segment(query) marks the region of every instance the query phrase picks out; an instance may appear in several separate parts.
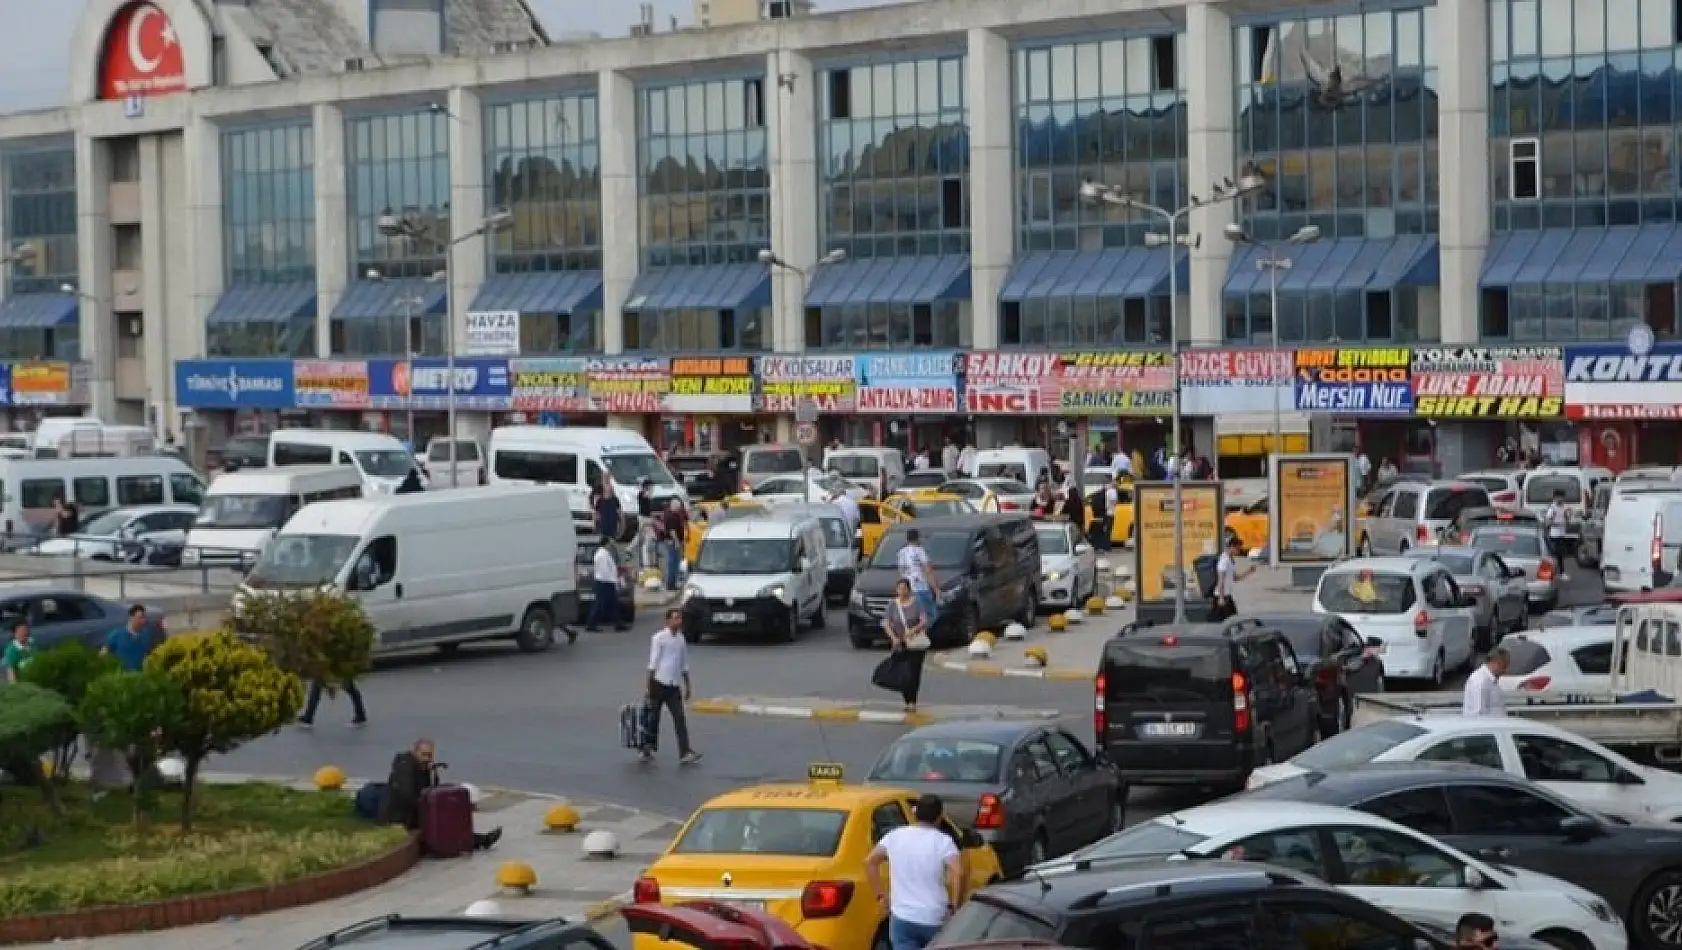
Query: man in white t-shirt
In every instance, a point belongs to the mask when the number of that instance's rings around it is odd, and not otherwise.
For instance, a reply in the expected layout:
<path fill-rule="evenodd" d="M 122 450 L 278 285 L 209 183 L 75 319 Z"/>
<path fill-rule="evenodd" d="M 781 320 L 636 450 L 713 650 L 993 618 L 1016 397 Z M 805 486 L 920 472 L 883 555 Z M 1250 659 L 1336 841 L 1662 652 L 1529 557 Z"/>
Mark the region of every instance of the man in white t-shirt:
<path fill-rule="evenodd" d="M 1569 579 L 1565 573 L 1566 534 L 1568 517 L 1565 502 L 1565 492 L 1555 490 L 1551 501 L 1544 513 L 1543 520 L 1549 552 L 1557 564 L 1559 571 L 1559 581 L 1563 583 Z"/>
<path fill-rule="evenodd" d="M 1499 678 L 1506 673 L 1509 665 L 1509 656 L 1504 647 L 1496 646 L 1489 654 L 1485 662 L 1470 674 L 1465 683 L 1463 699 L 1463 714 L 1467 716 L 1506 716 L 1504 695 L 1499 685 Z"/>
<path fill-rule="evenodd" d="M 1234 535 L 1228 539 L 1225 549 L 1217 560 L 1215 588 L 1213 592 L 1214 608 L 1211 619 L 1216 621 L 1223 620 L 1236 615 L 1238 611 L 1235 603 L 1236 583 L 1240 579 L 1239 563 L 1243 553 L 1243 542 Z"/>
<path fill-rule="evenodd" d="M 889 938 L 892 950 L 923 950 L 955 908 L 961 889 L 962 863 L 958 846 L 942 828 L 943 803 L 937 795 L 925 794 L 916 801 L 914 809 L 915 823 L 894 829 L 883 836 L 866 859 L 866 876 L 880 903 L 889 911 Z M 891 880 L 885 888 L 881 870 L 884 863 L 891 868 Z"/>

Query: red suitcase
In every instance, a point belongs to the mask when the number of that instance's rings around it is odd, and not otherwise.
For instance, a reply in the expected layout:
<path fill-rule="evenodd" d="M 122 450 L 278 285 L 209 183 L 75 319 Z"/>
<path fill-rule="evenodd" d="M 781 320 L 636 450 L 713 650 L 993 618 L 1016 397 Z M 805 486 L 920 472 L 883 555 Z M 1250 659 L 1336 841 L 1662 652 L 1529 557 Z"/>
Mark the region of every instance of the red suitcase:
<path fill-rule="evenodd" d="M 447 858 L 470 854 L 474 849 L 473 807 L 468 790 L 460 785 L 447 784 L 424 789 L 420 801 L 421 832 L 423 849 L 429 856 Z"/>

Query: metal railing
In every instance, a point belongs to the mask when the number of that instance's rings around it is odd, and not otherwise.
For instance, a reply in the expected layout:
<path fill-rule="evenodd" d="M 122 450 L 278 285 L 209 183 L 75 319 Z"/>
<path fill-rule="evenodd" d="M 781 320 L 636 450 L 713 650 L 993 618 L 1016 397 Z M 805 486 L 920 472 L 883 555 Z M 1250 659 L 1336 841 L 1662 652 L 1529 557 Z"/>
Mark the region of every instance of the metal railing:
<path fill-rule="evenodd" d="M 140 597 L 230 594 L 245 576 L 256 557 L 255 552 L 228 548 L 203 547 L 97 538 L 51 538 L 38 535 L 0 534 L 0 585 L 50 586 L 91 593 L 122 601 Z M 38 545 L 49 540 L 68 543 L 69 551 L 38 554 Z M 185 557 L 190 550 L 197 557 Z"/>

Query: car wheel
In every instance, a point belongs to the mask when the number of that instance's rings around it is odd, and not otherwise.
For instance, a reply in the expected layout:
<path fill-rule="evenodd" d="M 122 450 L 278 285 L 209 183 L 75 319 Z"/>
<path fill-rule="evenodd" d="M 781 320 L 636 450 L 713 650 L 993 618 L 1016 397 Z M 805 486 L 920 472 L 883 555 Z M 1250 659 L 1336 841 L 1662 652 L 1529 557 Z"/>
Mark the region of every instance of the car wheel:
<path fill-rule="evenodd" d="M 1434 657 L 1430 675 L 1430 681 L 1434 689 L 1441 690 L 1445 682 L 1445 658 L 1441 651 Z"/>
<path fill-rule="evenodd" d="M 1125 804 L 1127 788 L 1123 786 L 1117 790 L 1110 803 L 1107 818 L 1105 836 L 1112 835 L 1121 831 L 1126 827 L 1125 816 Z"/>
<path fill-rule="evenodd" d="M 1048 860 L 1049 856 L 1049 845 L 1043 830 L 1036 833 L 1029 847 L 1028 862 L 1029 866 L 1040 864 Z"/>
<path fill-rule="evenodd" d="M 1348 730 L 1352 724 L 1352 697 L 1345 691 L 1340 697 L 1339 726 L 1341 730 Z M 1382 678 L 1379 682 L 1379 689 L 1382 690 Z"/>
<path fill-rule="evenodd" d="M 1682 873 L 1670 871 L 1657 874 L 1642 886 L 1633 904 L 1632 925 L 1643 945 L 1649 948 L 1666 946 L 1673 947 L 1682 946 Z"/>
<path fill-rule="evenodd" d="M 1374 684 L 1374 691 L 1378 693 L 1383 693 L 1387 691 L 1386 679 L 1381 671 Z"/>
<path fill-rule="evenodd" d="M 520 630 L 516 636 L 516 642 L 521 652 L 532 653 L 542 652 L 550 648 L 554 641 L 554 627 L 553 620 L 547 608 L 533 607 L 528 609 L 521 622 Z"/>
<path fill-rule="evenodd" d="M 822 629 L 827 626 L 826 603 L 826 598 L 820 596 L 817 608 L 811 620 L 811 628 L 815 630 Z"/>
<path fill-rule="evenodd" d="M 1373 553 L 1370 537 L 1363 535 L 1357 545 L 1357 555 L 1360 557 L 1371 557 Z"/>
<path fill-rule="evenodd" d="M 1026 629 L 1032 629 L 1036 622 L 1040 601 L 1039 591 L 1031 586 L 1022 608 L 1022 612 L 1017 619 Z"/>
<path fill-rule="evenodd" d="M 776 633 L 776 639 L 780 642 L 793 642 L 798 636 L 800 624 L 799 608 L 797 604 L 789 607 L 786 612 L 786 622 Z"/>

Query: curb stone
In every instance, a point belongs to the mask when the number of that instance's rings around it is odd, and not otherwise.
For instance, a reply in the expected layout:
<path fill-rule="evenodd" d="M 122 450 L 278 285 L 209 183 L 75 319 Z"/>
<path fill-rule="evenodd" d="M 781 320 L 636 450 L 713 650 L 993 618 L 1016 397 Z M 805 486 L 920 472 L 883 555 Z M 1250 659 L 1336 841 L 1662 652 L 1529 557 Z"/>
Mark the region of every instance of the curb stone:
<path fill-rule="evenodd" d="M 1094 675 L 1092 671 L 1073 667 L 1011 667 L 996 663 L 948 660 L 941 656 L 932 657 L 934 667 L 939 669 L 971 676 L 988 678 L 1007 677 L 1068 681 L 1090 682 Z"/>
<path fill-rule="evenodd" d="M 990 715 L 946 715 L 922 711 L 911 713 L 900 711 L 871 709 L 852 706 L 814 704 L 793 700 L 784 702 L 741 701 L 726 699 L 709 699 L 690 702 L 687 710 L 697 714 L 746 716 L 838 722 L 919 726 L 944 721 L 1024 718 L 1039 719 L 1054 719 L 1062 715 L 1055 709 L 1021 709 L 999 710 Z"/>

